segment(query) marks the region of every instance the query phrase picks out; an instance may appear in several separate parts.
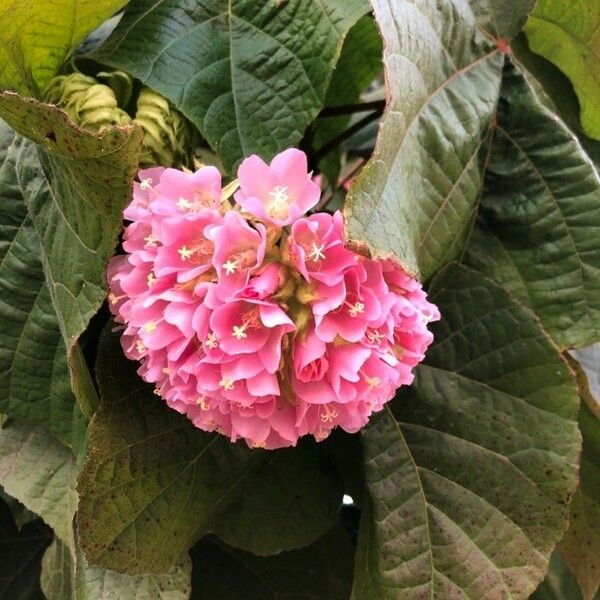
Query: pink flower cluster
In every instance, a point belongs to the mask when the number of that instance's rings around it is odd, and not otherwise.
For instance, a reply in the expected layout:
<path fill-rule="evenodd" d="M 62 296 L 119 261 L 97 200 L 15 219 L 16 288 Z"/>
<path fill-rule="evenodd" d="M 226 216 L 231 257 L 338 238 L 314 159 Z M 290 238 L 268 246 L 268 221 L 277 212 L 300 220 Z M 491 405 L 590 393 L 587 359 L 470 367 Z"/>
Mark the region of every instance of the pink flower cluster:
<path fill-rule="evenodd" d="M 292 148 L 276 156 L 269 166 L 256 156 L 248 157 L 238 169 L 239 187 L 232 202 L 224 197 L 219 171 L 209 166 L 192 173 L 162 167 L 141 171 L 124 218 L 131 222 L 125 230 L 123 247 L 127 254 L 115 257 L 109 265 L 110 305 L 117 321 L 123 325 L 122 344 L 127 357 L 141 362 L 139 373 L 172 408 L 187 415 L 199 429 L 222 432 L 234 441 L 242 437 L 251 447 L 277 448 L 295 445 L 300 436 L 311 434 L 320 442 L 337 426 L 355 433 L 393 397 L 397 387 L 413 382 L 412 368 L 421 361 L 432 338 L 426 324 L 440 318 L 437 308 L 428 302 L 420 284 L 390 260 L 371 260 L 345 245 L 343 215 L 320 213 L 304 216 L 320 199 L 320 188 L 308 174 L 305 154 Z"/>

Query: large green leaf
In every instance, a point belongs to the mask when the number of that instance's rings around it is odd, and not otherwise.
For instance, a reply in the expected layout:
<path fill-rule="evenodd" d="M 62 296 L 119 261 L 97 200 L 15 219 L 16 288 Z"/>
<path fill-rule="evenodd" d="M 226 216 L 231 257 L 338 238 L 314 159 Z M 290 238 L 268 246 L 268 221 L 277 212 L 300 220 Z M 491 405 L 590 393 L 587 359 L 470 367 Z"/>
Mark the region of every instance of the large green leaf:
<path fill-rule="evenodd" d="M 539 0 L 535 10 L 527 21 L 525 29 L 531 49 L 555 64 L 569 77 L 578 96 L 581 108 L 581 119 L 582 125 L 587 134 L 600 141 L 600 109 L 598 102 L 600 95 L 600 4 L 595 0 Z"/>
<path fill-rule="evenodd" d="M 0 600 L 43 600 L 39 582 L 41 562 L 44 550 L 50 542 L 52 535 L 48 527 L 39 521 L 29 523 L 19 530 L 13 521 L 9 507 L 0 499 L 0 557 Z"/>
<path fill-rule="evenodd" d="M 0 483 L 9 495 L 20 501 L 24 506 L 41 517 L 65 543 L 72 545 L 72 521 L 77 502 L 77 497 L 73 488 L 77 471 L 75 460 L 72 452 L 44 429 L 9 420 L 0 431 Z"/>
<path fill-rule="evenodd" d="M 434 328 L 436 339 L 412 386 L 397 397 L 363 433 L 366 481 L 371 496 L 361 523 L 355 585 L 355 598 L 527 598 L 544 576 L 550 554 L 567 526 L 567 503 L 576 485 L 580 438 L 575 420 L 578 396 L 568 370 L 531 312 L 479 273 L 453 265 L 432 283 L 431 299 L 438 304 L 444 319 Z"/>
<path fill-rule="evenodd" d="M 57 319 L 44 278 L 39 239 L 27 214 L 27 210 L 17 177 L 15 164 L 22 146 L 15 133 L 4 124 L 0 123 L 0 149 L 2 153 L 0 171 L 0 410 L 8 416 L 45 426 L 66 444 L 78 450 L 85 441 L 85 419 L 71 392 L 65 345 L 61 335 Z"/>
<path fill-rule="evenodd" d="M 592 139 L 586 135 L 582 128 L 579 116 L 580 110 L 578 99 L 570 81 L 555 65 L 539 55 L 532 52 L 529 48 L 525 34 L 521 33 L 513 42 L 512 47 L 513 57 L 522 68 L 524 74 L 528 79 L 533 87 L 542 88 L 543 92 L 539 94 L 551 110 L 559 115 L 565 123 L 577 136 L 583 147 L 596 166 L 600 170 L 600 141 Z"/>
<path fill-rule="evenodd" d="M 271 557 L 260 557 L 228 547 L 211 537 L 207 537 L 194 547 L 191 553 L 194 563 L 193 598 L 221 600 L 279 600 L 290 598 L 297 600 L 345 600 L 349 598 L 352 579 L 353 549 L 344 530 L 338 525 L 324 536 L 305 548 L 282 553 Z"/>
<path fill-rule="evenodd" d="M 125 359 L 115 336 L 107 333 L 101 342 L 97 371 L 101 394 L 101 406 L 91 422 L 89 450 L 78 484 L 79 494 L 78 529 L 83 550 L 90 564 L 129 573 L 165 571 L 202 536 L 212 531 L 217 533 L 230 544 L 261 554 L 271 554 L 308 544 L 329 528 L 336 519 L 341 500 L 341 490 L 337 478 L 320 464 L 314 444 L 301 444 L 298 448 L 275 452 L 249 449 L 241 443 L 233 444 L 222 435 L 201 433 L 183 416 L 168 408 L 135 373 L 135 364 Z"/>
<path fill-rule="evenodd" d="M 600 387 L 600 344 L 574 354 L 581 364 L 585 374 L 579 373 L 580 391 L 582 399 L 579 415 L 579 426 L 583 439 L 578 489 L 571 499 L 569 510 L 570 524 L 560 544 L 560 548 L 562 556 L 579 583 L 584 600 L 591 600 L 597 592 L 600 585 Z"/>
<path fill-rule="evenodd" d="M 163 575 L 146 574 L 131 576 L 86 565 L 84 557 L 78 552 L 75 561 L 69 548 L 56 539 L 45 553 L 42 564 L 42 589 L 47 600 L 104 600 L 108 599 L 163 600 L 189 600 L 191 591 L 191 561 L 187 556 L 172 567 L 170 571 Z"/>
<path fill-rule="evenodd" d="M 40 145 L 23 144 L 17 164 L 17 176 L 35 229 L 41 240 L 42 262 L 51 297 L 67 349 L 76 395 L 89 414 L 94 392 L 76 342 L 106 297 L 105 271 L 107 262 L 114 252 L 117 237 L 122 225 L 122 209 L 130 197 L 132 178 L 137 165 L 142 135 L 141 129 L 128 126 L 107 129 L 97 134 L 82 130 L 69 121 L 65 113 L 53 106 L 10 93 L 1 93 L 0 98 L 0 115 L 16 130 Z"/>
<path fill-rule="evenodd" d="M 88 33 L 126 4 L 126 0 L 54 0 L 46 2 L 24 2 L 20 0 L 4 0 L 0 5 L 0 89 L 10 89 L 35 95 L 39 93 L 56 73 L 60 67 Z"/>
<path fill-rule="evenodd" d="M 545 328 L 561 347 L 582 347 L 600 339 L 600 239 L 597 234 L 600 223 L 600 181 L 589 159 L 561 120 L 540 102 L 534 91 L 513 66 L 505 72 L 495 131 L 486 173 L 485 188 L 481 201 L 480 224 L 475 230 L 466 255 L 467 262 L 480 269 L 532 308 L 542 321 Z"/>
<path fill-rule="evenodd" d="M 445 0 L 423 2 L 374 0 L 375 15 L 384 39 L 384 63 L 389 100 L 373 157 L 354 183 L 347 201 L 347 218 L 350 237 L 366 241 L 376 254 L 394 253 L 410 271 L 421 273 L 426 279 L 459 253 L 468 234 L 481 186 L 481 151 L 494 119 L 502 72 L 503 56 L 496 44 L 498 38 L 510 38 L 518 32 L 533 2 Z"/>
<path fill-rule="evenodd" d="M 306 128 L 321 108 L 334 65 L 346 32 L 368 8 L 365 0 L 287 0 L 280 2 L 256 2 L 248 0 L 133 0 L 127 7 L 123 18 L 111 37 L 93 57 L 102 62 L 127 71 L 171 100 L 199 129 L 229 169 L 244 156 L 255 153 L 267 158 L 283 149 L 297 144 Z"/>

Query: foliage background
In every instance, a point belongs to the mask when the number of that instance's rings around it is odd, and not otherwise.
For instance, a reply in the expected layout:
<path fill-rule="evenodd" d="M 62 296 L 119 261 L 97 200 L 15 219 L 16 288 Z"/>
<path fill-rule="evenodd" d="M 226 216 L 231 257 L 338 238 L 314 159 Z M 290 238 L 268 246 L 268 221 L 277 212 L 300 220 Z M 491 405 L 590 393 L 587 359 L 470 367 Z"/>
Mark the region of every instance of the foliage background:
<path fill-rule="evenodd" d="M 600 89 L 600 14 L 595 0 L 436 0 L 185 0 L 55 0 L 43 3 L 0 1 L 0 25 L 0 133 L 0 517 L 0 598 L 51 598 L 349 598 L 593 598 L 600 580 L 599 434 L 600 250 Z M 273 452 L 247 449 L 200 431 L 160 403 L 123 357 L 107 322 L 105 267 L 116 248 L 132 181 L 143 153 L 170 144 L 167 133 L 182 130 L 230 175 L 241 158 L 254 152 L 266 158 L 287 147 L 301 145 L 325 179 L 327 208 L 345 203 L 349 238 L 366 241 L 375 254 L 393 254 L 424 281 L 443 314 L 434 345 L 414 381 L 358 437 L 338 433 L 322 445 L 303 441 L 296 449 Z M 82 103 L 66 111 L 44 102 L 56 76 L 77 70 L 106 82 L 126 124 L 82 129 L 83 116 L 108 107 Z M 133 120 L 142 85 L 151 95 L 150 116 Z M 355 505 L 342 507 L 343 493 L 351 495 Z"/>

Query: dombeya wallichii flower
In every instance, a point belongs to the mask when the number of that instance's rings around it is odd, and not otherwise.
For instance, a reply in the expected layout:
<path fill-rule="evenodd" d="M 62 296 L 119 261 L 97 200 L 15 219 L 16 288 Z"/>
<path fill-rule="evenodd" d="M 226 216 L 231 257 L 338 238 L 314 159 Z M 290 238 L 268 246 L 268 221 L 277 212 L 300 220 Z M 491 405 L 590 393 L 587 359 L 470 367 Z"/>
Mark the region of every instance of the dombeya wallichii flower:
<path fill-rule="evenodd" d="M 214 167 L 204 167 L 193 174 L 163 167 L 141 171 L 124 218 L 131 222 L 125 229 L 123 248 L 127 254 L 113 258 L 108 268 L 110 308 L 122 327 L 121 343 L 127 356 L 141 363 L 139 373 L 172 408 L 187 415 L 200 430 L 221 432 L 233 441 L 243 438 L 249 446 L 271 449 L 295 445 L 301 436 L 311 435 L 320 442 L 336 427 L 355 433 L 394 396 L 396 389 L 413 381 L 413 368 L 422 360 L 433 336 L 426 326 L 440 317 L 437 308 L 428 301 L 421 285 L 392 260 L 372 260 L 346 245 L 342 214 L 306 213 L 319 201 L 320 189 L 307 172 L 306 155 L 292 148 L 277 155 L 269 165 L 254 155 L 243 161 L 238 172 L 240 188 L 234 195 L 237 205 L 221 201 L 221 176 Z"/>

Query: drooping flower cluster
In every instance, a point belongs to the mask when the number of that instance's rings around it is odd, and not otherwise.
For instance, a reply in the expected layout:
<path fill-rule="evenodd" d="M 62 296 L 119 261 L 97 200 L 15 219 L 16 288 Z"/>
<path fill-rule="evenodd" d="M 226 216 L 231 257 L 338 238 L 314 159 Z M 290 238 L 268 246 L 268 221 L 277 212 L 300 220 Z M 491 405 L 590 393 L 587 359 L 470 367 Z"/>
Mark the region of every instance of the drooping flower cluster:
<path fill-rule="evenodd" d="M 127 254 L 115 257 L 109 265 L 110 304 L 117 321 L 123 325 L 122 344 L 127 357 L 141 362 L 139 373 L 171 407 L 188 416 L 199 429 L 222 432 L 234 441 L 242 438 L 252 447 L 278 448 L 295 445 L 300 436 L 311 434 L 319 441 L 325 439 L 336 425 L 354 433 L 391 399 L 399 386 L 413 382 L 412 368 L 422 360 L 432 337 L 426 325 L 440 316 L 435 306 L 428 302 L 420 284 L 391 260 L 371 260 L 345 245 L 342 214 L 305 214 L 319 202 L 320 189 L 307 172 L 306 155 L 292 148 L 276 156 L 269 166 L 255 155 L 245 160 L 238 169 L 239 189 L 234 195 L 235 203 L 223 198 L 220 173 L 213 167 L 204 167 L 194 173 L 158 168 L 141 171 L 124 218 L 131 222 L 125 230 L 123 247 Z"/>

